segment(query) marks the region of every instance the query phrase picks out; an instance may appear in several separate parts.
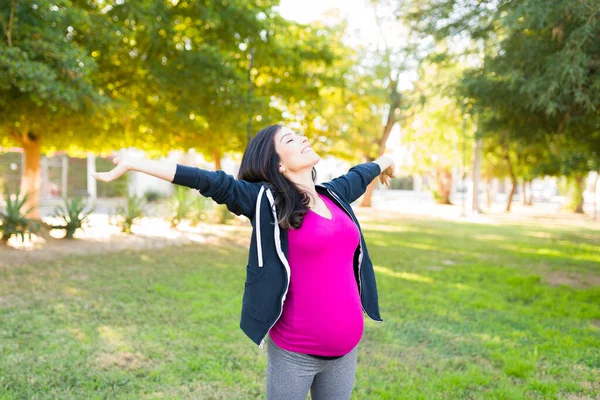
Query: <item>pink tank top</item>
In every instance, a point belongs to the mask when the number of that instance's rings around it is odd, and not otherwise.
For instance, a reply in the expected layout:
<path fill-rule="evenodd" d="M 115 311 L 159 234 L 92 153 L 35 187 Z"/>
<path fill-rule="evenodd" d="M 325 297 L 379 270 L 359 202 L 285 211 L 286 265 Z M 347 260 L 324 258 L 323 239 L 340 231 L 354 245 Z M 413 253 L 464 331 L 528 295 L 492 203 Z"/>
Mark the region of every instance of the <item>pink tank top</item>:
<path fill-rule="evenodd" d="M 277 346 L 289 351 L 324 356 L 341 356 L 350 352 L 360 342 L 364 325 L 361 301 L 354 273 L 353 264 L 354 255 L 360 240 L 358 228 L 346 213 L 325 196 L 319 195 L 331 212 L 332 218 L 328 219 L 310 210 L 306 213 L 301 229 L 288 229 L 288 260 L 291 271 L 291 276 L 289 288 L 281 317 L 270 331 L 270 336 Z"/>

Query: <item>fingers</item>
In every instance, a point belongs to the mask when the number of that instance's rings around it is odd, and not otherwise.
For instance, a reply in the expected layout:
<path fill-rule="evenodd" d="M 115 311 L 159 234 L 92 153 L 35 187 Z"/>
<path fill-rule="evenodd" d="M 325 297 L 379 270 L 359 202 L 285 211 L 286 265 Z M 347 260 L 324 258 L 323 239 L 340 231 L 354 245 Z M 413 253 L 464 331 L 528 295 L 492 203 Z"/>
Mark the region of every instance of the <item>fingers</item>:
<path fill-rule="evenodd" d="M 108 174 L 104 173 L 100 173 L 97 172 L 92 174 L 92 176 L 96 179 L 101 181 L 108 182 L 110 181 L 106 175 Z"/>
<path fill-rule="evenodd" d="M 386 186 L 390 187 L 389 179 L 387 174 L 383 174 L 381 175 L 380 176 L 380 182 Z"/>
<path fill-rule="evenodd" d="M 118 164 L 120 161 L 120 157 L 116 157 L 113 159 L 113 163 L 116 165 L 118 165 Z"/>
<path fill-rule="evenodd" d="M 380 182 L 385 185 L 389 187 L 390 187 L 391 181 L 390 183 L 390 178 L 394 178 L 396 177 L 394 171 L 394 169 L 390 166 L 380 174 Z"/>
<path fill-rule="evenodd" d="M 108 172 L 101 172 L 99 173 L 97 172 L 91 175 L 97 179 L 105 182 L 109 182 L 119 178 L 120 177 L 127 171 L 125 167 L 121 165 L 118 165 L 110 171 Z"/>

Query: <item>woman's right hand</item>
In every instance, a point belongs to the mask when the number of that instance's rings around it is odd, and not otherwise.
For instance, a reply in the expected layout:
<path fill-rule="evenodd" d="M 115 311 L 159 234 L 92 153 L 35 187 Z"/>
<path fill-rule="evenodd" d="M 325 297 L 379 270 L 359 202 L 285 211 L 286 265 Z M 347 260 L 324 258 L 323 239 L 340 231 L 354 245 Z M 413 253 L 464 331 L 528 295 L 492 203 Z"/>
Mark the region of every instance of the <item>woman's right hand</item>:
<path fill-rule="evenodd" d="M 114 157 L 113 162 L 117 166 L 110 171 L 106 172 L 96 172 L 92 174 L 93 177 L 99 180 L 106 182 L 110 182 L 117 179 L 123 175 L 131 169 L 125 159 L 120 157 Z"/>

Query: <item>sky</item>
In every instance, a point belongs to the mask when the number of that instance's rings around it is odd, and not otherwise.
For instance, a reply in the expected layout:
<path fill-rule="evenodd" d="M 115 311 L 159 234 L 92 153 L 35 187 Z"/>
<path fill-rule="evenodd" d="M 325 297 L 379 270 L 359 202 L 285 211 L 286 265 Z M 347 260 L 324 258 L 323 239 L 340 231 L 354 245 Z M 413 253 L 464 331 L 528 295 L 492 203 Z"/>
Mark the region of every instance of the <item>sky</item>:
<path fill-rule="evenodd" d="M 322 18 L 325 13 L 333 9 L 337 9 L 341 17 L 345 17 L 348 23 L 348 31 L 357 33 L 348 39 L 348 44 L 359 44 L 370 46 L 380 42 L 380 35 L 372 8 L 368 6 L 366 0 L 280 0 L 279 12 L 284 18 L 296 21 L 302 23 L 308 23 Z M 396 123 L 387 143 L 389 152 L 391 152 L 394 159 L 399 160 L 406 154 L 406 150 L 400 143 L 400 126 Z"/>
<path fill-rule="evenodd" d="M 292 19 L 302 23 L 307 23 L 321 17 L 323 13 L 331 9 L 337 8 L 345 15 L 349 16 L 355 19 L 366 9 L 364 0 L 305 0 L 301 1 L 295 0 L 281 0 L 279 8 L 281 15 L 288 19 Z"/>
<path fill-rule="evenodd" d="M 379 36 L 372 9 L 366 4 L 365 0 L 280 0 L 279 12 L 284 18 L 294 20 L 301 23 L 309 23 L 315 20 L 321 19 L 326 12 L 337 9 L 341 17 L 345 17 L 348 22 L 350 31 L 360 30 L 360 34 L 358 38 L 362 44 L 367 44 L 377 42 Z"/>

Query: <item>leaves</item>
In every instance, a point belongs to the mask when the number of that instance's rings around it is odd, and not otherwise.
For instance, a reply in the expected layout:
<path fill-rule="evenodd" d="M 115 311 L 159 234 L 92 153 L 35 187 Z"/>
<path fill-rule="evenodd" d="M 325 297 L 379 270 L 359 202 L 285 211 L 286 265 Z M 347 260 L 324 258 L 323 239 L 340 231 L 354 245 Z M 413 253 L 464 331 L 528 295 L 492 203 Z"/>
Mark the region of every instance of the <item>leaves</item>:
<path fill-rule="evenodd" d="M 0 129 L 21 132 L 34 131 L 43 137 L 43 151 L 51 149 L 108 151 L 117 148 L 134 146 L 154 154 L 164 154 L 170 150 L 195 148 L 206 154 L 240 151 L 245 147 L 248 121 L 264 124 L 293 120 L 285 113 L 303 114 L 300 126 L 308 133 L 325 106 L 320 97 L 329 89 L 343 85 L 342 71 L 328 68 L 346 55 L 341 40 L 343 30 L 319 24 L 304 25 L 284 20 L 273 9 L 277 2 L 268 1 L 252 2 L 233 0 L 222 2 L 180 1 L 176 2 L 136 1 L 83 2 L 42 0 L 35 3 L 19 2 L 16 11 L 17 23 L 12 47 L 0 44 L 0 79 L 0 104 Z M 253 68 L 250 72 L 248 56 L 251 50 L 254 54 Z M 8 15 L 8 4 L 1 4 L 0 14 Z M 250 95 L 249 71 L 254 89 Z M 3 144 L 16 144 L 5 139 Z"/>
<path fill-rule="evenodd" d="M 93 207 L 86 211 L 84 211 L 87 206 L 82 197 L 76 197 L 70 200 L 65 198 L 63 206 L 57 206 L 54 211 L 54 217 L 60 218 L 64 221 L 64 225 L 60 225 L 52 226 L 53 229 L 64 229 L 66 233 L 65 239 L 72 239 L 76 230 L 82 228 L 85 223 L 86 223 L 89 216 L 93 211 Z"/>
<path fill-rule="evenodd" d="M 34 233 L 39 229 L 39 225 L 34 221 L 27 218 L 26 215 L 31 211 L 23 209 L 26 203 L 28 198 L 27 194 L 21 196 L 18 190 L 15 194 L 11 194 L 7 186 L 5 184 L 4 190 L 6 206 L 4 210 L 0 211 L 0 230 L 1 234 L 0 239 L 0 244 L 8 242 L 11 237 L 16 235 L 24 241 L 26 235 L 30 237 L 32 233 Z"/>

